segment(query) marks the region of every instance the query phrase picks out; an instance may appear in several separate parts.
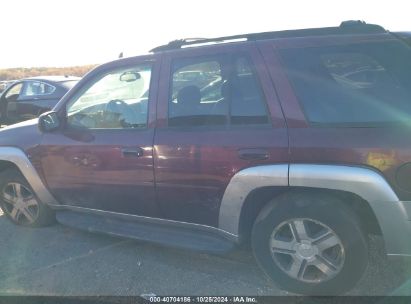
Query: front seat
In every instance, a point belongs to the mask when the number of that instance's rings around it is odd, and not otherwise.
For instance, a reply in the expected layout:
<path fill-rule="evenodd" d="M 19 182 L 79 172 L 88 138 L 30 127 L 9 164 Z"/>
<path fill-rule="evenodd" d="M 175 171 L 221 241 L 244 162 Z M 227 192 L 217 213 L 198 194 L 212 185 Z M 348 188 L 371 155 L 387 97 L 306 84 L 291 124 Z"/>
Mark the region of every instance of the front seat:
<path fill-rule="evenodd" d="M 201 94 L 200 90 L 197 86 L 191 85 L 183 88 L 179 90 L 177 97 L 177 112 L 175 116 L 194 116 L 199 114 L 199 107 L 201 100 Z"/>

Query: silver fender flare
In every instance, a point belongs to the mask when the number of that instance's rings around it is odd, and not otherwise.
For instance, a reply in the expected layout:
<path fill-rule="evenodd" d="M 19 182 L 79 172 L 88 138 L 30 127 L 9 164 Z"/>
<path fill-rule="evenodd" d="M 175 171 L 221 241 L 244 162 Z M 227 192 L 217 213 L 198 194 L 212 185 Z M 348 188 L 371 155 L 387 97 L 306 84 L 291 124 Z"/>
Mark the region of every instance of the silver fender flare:
<path fill-rule="evenodd" d="M 394 202 L 399 200 L 397 196 L 394 192 L 391 187 L 379 173 L 370 169 L 362 167 L 335 165 L 321 165 L 299 164 L 291 164 L 289 172 L 289 186 L 295 186 L 321 188 L 340 190 L 350 192 L 356 194 L 365 200 L 370 203 L 377 202 Z"/>
<path fill-rule="evenodd" d="M 279 164 L 277 165 L 268 165 L 252 167 L 244 169 L 236 173 L 231 179 L 228 186 L 227 186 L 220 206 L 219 217 L 219 228 L 237 236 L 239 236 L 239 231 L 240 219 L 242 208 L 248 195 L 255 189 L 268 186 L 289 186 L 288 179 L 289 164 Z"/>
<path fill-rule="evenodd" d="M 279 164 L 277 165 L 267 165 L 253 167 L 242 170 L 233 176 L 224 194 L 219 211 L 219 228 L 235 235 L 239 236 L 241 210 L 248 195 L 255 189 L 268 186 L 277 186 L 306 187 L 339 190 L 356 194 L 367 201 L 376 216 L 384 237 L 387 254 L 411 254 L 411 226 L 406 209 L 386 180 L 376 171 L 363 167 L 336 165 L 296 164 Z"/>
<path fill-rule="evenodd" d="M 5 161 L 13 163 L 21 172 L 26 179 L 41 202 L 48 204 L 56 204 L 56 201 L 43 183 L 40 177 L 27 156 L 21 149 L 13 147 L 0 147 L 0 161 Z"/>

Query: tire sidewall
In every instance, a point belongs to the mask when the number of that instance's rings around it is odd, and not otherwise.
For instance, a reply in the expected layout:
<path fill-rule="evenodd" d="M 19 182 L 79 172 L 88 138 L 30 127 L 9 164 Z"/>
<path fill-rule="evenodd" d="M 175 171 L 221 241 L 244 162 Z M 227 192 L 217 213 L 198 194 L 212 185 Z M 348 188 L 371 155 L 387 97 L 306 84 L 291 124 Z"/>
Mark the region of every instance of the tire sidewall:
<path fill-rule="evenodd" d="M 262 211 L 258 217 L 254 225 L 252 235 L 252 245 L 255 257 L 265 273 L 279 285 L 285 289 L 296 293 L 314 295 L 331 295 L 343 293 L 353 287 L 361 277 L 367 267 L 368 261 L 368 253 L 367 242 L 354 213 L 344 206 L 340 200 L 329 196 L 300 194 L 301 195 L 287 195 L 269 206 Z M 274 229 L 280 224 L 294 218 L 300 218 L 311 219 L 324 224 L 333 230 L 340 239 L 344 248 L 345 258 L 342 270 L 334 277 L 326 281 L 317 284 L 299 281 L 291 277 L 278 267 L 273 260 L 269 246 L 271 235 Z"/>

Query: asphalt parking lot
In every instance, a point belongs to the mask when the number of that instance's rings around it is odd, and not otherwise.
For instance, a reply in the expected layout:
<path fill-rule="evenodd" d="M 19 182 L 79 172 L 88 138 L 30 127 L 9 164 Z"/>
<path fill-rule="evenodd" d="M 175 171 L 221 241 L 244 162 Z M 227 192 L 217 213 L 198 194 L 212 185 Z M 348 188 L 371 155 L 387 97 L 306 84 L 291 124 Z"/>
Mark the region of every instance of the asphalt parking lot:
<path fill-rule="evenodd" d="M 227 256 L 222 257 L 163 247 L 147 243 L 93 234 L 58 225 L 45 228 L 30 229 L 13 225 L 0 212 L 0 294 L 35 295 L 73 295 L 77 296 L 92 295 L 251 295 L 290 295 L 272 284 L 262 273 L 254 262 L 252 255 L 246 250 L 236 251 Z M 411 295 L 410 266 L 400 263 L 389 262 L 382 256 L 380 238 L 373 238 L 371 243 L 372 249 L 371 262 L 366 274 L 356 289 L 350 292 L 350 295 Z"/>

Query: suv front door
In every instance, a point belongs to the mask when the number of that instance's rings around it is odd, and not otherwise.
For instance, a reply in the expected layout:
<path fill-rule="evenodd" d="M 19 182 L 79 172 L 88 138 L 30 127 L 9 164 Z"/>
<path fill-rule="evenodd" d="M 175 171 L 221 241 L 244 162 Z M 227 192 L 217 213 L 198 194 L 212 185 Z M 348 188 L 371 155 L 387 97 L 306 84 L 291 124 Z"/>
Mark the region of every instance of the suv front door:
<path fill-rule="evenodd" d="M 287 133 L 279 103 L 262 59 L 258 51 L 252 46 L 223 46 L 213 46 L 212 50 L 204 48 L 200 49 L 190 48 L 164 54 L 160 88 L 158 112 L 158 126 L 154 140 L 156 185 L 158 208 L 164 218 L 213 226 L 217 226 L 219 210 L 224 191 L 233 175 L 245 168 L 265 164 L 288 163 L 288 146 Z"/>
<path fill-rule="evenodd" d="M 64 105 L 67 117 L 64 130 L 45 134 L 41 146 L 42 151 L 40 160 L 45 179 L 50 190 L 60 204 L 64 205 L 122 213 L 150 216 L 155 216 L 155 203 L 152 147 L 154 132 L 154 125 L 148 114 L 154 109 L 156 87 L 155 87 L 158 65 L 152 61 L 143 62 L 135 60 L 128 64 L 118 64 L 114 67 L 104 69 L 81 86 Z"/>

